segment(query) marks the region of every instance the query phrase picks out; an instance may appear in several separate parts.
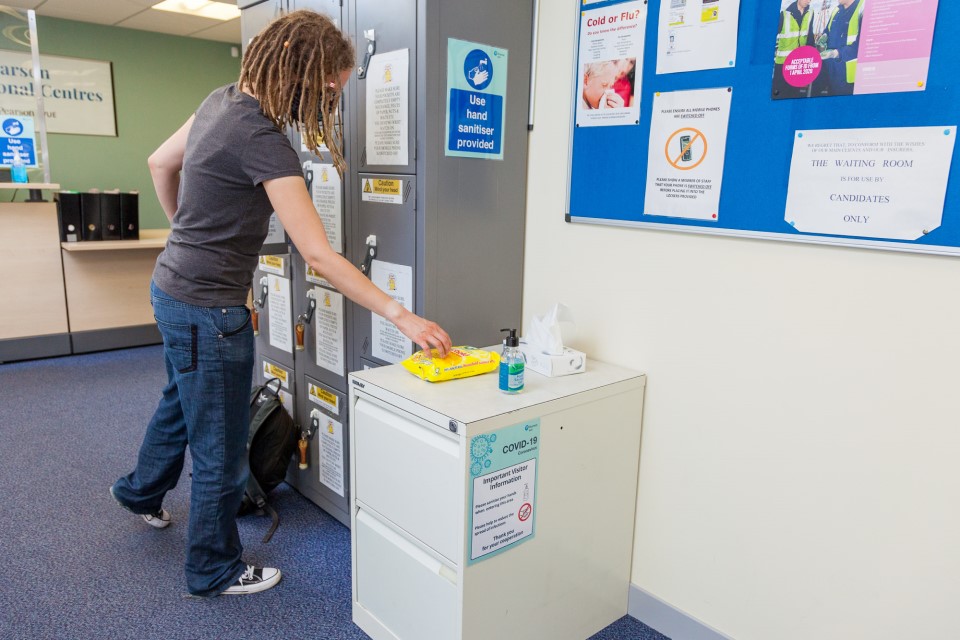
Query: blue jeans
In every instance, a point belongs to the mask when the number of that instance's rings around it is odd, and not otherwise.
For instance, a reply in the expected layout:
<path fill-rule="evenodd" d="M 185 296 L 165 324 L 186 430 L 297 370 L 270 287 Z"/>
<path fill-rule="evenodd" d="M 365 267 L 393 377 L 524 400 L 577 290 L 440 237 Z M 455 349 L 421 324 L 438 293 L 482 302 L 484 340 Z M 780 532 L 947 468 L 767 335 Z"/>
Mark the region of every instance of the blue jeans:
<path fill-rule="evenodd" d="M 236 521 L 248 474 L 246 452 L 254 355 L 254 342 L 249 312 L 245 306 L 207 308 L 186 304 L 169 296 L 151 283 L 151 299 L 155 317 L 163 339 L 165 363 L 168 379 L 161 401 L 147 427 L 135 470 L 115 483 L 113 496 L 131 511 L 142 514 L 158 512 L 166 493 L 176 486 L 184 464 L 185 450 L 189 444 L 193 465 L 187 552 L 185 571 L 189 593 L 201 596 L 216 596 L 236 581 L 245 569 Z"/>

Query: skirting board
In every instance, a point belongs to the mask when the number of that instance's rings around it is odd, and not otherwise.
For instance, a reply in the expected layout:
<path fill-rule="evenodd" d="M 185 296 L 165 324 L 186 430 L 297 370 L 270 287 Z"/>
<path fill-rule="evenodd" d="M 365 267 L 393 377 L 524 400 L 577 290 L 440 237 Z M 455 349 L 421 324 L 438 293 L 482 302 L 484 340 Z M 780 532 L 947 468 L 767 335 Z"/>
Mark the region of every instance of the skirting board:
<path fill-rule="evenodd" d="M 712 628 L 635 585 L 631 584 L 628 603 L 628 614 L 664 635 L 673 640 L 734 640 L 734 639 Z"/>

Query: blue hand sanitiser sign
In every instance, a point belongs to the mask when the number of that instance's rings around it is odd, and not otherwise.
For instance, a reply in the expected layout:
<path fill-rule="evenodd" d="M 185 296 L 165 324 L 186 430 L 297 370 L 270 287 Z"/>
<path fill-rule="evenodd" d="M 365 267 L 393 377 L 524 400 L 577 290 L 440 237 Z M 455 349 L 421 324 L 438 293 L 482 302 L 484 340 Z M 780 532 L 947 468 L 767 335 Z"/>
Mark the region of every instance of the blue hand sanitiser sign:
<path fill-rule="evenodd" d="M 503 49 L 455 39 L 448 39 L 447 82 L 447 118 L 445 155 L 492 159 L 503 159 L 503 124 L 507 76 L 508 51 Z"/>
<path fill-rule="evenodd" d="M 20 159 L 25 167 L 37 167 L 35 138 L 33 118 L 25 116 L 5 116 L 0 121 L 0 157 L 0 165 L 9 167 L 13 164 L 15 153 L 19 153 Z"/>

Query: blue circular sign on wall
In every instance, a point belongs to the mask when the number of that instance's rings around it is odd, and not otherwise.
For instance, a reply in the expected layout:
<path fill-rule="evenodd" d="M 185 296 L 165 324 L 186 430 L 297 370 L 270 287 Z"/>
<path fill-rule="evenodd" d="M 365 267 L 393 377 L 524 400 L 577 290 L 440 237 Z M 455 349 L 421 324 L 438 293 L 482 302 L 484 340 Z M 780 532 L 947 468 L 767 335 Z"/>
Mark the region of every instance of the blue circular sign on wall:
<path fill-rule="evenodd" d="M 464 64 L 464 73 L 467 80 L 471 87 L 478 90 L 482 90 L 488 86 L 492 80 L 494 70 L 491 60 L 484 50 L 474 49 L 467 54 Z"/>
<path fill-rule="evenodd" d="M 2 126 L 4 132 L 10 136 L 19 136 L 24 130 L 23 124 L 18 120 L 14 118 L 9 118 L 4 120 Z"/>

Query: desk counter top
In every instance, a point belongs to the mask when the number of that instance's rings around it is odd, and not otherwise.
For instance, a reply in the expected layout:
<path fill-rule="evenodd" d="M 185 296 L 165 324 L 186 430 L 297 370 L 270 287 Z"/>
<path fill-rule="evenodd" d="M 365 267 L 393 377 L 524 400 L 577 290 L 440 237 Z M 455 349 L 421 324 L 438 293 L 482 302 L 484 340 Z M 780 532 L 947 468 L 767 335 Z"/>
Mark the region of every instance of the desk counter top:
<path fill-rule="evenodd" d="M 128 250 L 139 249 L 164 249 L 170 229 L 141 229 L 139 240 L 117 240 L 97 241 L 61 242 L 62 249 L 69 252 L 100 251 Z"/>

